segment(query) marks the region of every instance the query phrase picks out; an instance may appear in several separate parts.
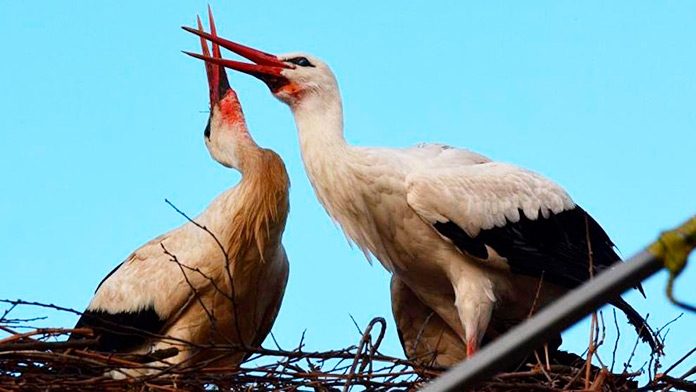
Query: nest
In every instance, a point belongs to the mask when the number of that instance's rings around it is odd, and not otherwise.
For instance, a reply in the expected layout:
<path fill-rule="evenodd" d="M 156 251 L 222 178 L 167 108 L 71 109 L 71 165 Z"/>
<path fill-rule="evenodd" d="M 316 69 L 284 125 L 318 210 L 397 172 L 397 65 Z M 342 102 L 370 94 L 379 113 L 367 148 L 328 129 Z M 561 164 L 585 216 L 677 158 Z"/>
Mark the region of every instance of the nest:
<path fill-rule="evenodd" d="M 374 318 L 362 332 L 357 344 L 343 349 L 322 352 L 304 351 L 304 336 L 294 350 L 222 346 L 214 347 L 221 357 L 238 354 L 240 350 L 246 350 L 251 356 L 241 366 L 232 368 L 211 367 L 204 364 L 167 366 L 166 359 L 176 354 L 176 349 L 161 350 L 146 356 L 97 352 L 87 348 L 95 342 L 89 329 L 33 328 L 21 333 L 32 320 L 10 319 L 10 312 L 18 306 L 31 306 L 63 311 L 78 312 L 53 305 L 30 302 L 2 300 L 8 307 L 0 318 L 0 328 L 8 335 L 0 340 L 0 391 L 45 391 L 49 390 L 102 391 L 255 391 L 262 390 L 303 391 L 409 391 L 418 389 L 444 371 L 380 353 L 379 347 L 386 330 L 386 321 L 381 318 Z M 536 352 L 516 369 L 501 373 L 475 387 L 481 391 L 555 391 L 578 390 L 609 391 L 661 390 L 669 387 L 696 392 L 696 383 L 687 380 L 696 370 L 679 378 L 670 377 L 669 372 L 696 350 L 696 348 L 660 375 L 656 375 L 659 364 L 649 362 L 655 370 L 647 384 L 639 389 L 636 378 L 642 372 L 614 374 L 604 367 L 591 366 L 589 361 L 576 355 L 559 352 L 554 355 Z M 66 340 L 72 333 L 84 336 L 82 340 Z M 592 344 L 588 356 L 592 357 Z"/>

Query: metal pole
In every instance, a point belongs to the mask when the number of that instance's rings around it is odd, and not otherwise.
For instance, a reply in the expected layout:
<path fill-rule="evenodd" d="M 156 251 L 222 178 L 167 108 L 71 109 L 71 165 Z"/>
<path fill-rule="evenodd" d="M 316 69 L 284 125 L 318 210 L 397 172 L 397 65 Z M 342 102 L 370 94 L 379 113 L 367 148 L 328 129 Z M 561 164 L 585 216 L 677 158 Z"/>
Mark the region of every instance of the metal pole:
<path fill-rule="evenodd" d="M 661 260 L 646 251 L 642 251 L 623 263 L 617 265 L 611 269 L 600 274 L 546 307 L 534 316 L 485 347 L 469 360 L 463 362 L 448 371 L 428 385 L 422 390 L 427 392 L 456 391 L 473 387 L 476 383 L 492 376 L 501 369 L 519 362 L 525 355 L 545 342 L 548 336 L 554 336 L 606 303 L 608 299 L 619 295 L 661 269 L 663 265 Z"/>

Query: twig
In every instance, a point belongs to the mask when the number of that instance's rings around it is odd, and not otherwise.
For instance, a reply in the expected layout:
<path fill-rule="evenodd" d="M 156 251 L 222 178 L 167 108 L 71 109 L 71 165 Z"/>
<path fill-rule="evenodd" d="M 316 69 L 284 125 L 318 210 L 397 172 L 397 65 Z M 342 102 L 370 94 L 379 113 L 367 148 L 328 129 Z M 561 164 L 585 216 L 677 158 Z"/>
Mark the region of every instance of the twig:
<path fill-rule="evenodd" d="M 231 261 L 228 252 L 216 235 L 205 226 L 200 224 L 191 218 L 185 213 L 179 209 L 171 202 L 165 198 L 165 202 L 172 207 L 175 211 L 181 215 L 191 223 L 211 236 L 211 238 L 215 241 L 224 257 L 226 274 L 230 284 L 231 292 L 231 299 L 233 307 L 234 318 L 235 326 L 239 341 L 242 346 L 246 346 L 246 345 L 242 336 L 239 321 L 238 307 L 236 301 L 236 291 L 234 281 L 230 267 Z"/>
<path fill-rule="evenodd" d="M 591 368 L 591 363 L 594 352 L 595 345 L 594 344 L 594 327 L 597 322 L 597 315 L 594 311 L 591 318 L 590 339 L 587 356 L 585 376 L 585 389 L 589 389 L 589 379 Z M 589 229 L 589 219 L 587 215 L 584 216 L 586 241 L 588 256 L 588 274 L 590 279 L 592 279 L 594 273 L 593 254 Z"/>
<path fill-rule="evenodd" d="M 615 364 L 616 357 L 616 353 L 618 349 L 618 347 L 619 341 L 621 336 L 616 314 L 616 309 L 612 307 L 613 319 L 614 323 L 616 332 L 616 337 L 612 353 L 612 360 L 611 364 L 610 371 L 613 372 Z"/>
<path fill-rule="evenodd" d="M 674 363 L 662 373 L 662 376 L 667 375 L 675 368 L 678 366 L 696 351 L 696 347 L 690 350 L 678 360 Z"/>

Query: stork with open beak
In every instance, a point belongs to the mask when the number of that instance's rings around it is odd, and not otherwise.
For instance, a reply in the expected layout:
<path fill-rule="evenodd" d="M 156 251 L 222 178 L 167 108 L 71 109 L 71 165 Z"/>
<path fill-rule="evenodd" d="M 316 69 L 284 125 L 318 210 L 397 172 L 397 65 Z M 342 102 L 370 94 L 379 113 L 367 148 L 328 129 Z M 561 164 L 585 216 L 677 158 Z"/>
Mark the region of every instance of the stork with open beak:
<path fill-rule="evenodd" d="M 206 67 L 210 96 L 210 116 L 204 135 L 205 144 L 213 158 L 224 166 L 238 170 L 242 175 L 240 183 L 218 196 L 205 211 L 188 223 L 150 241 L 131 254 L 100 283 L 93 298 L 75 327 L 92 327 L 99 339 L 96 349 L 111 352 L 148 353 L 173 346 L 179 349 L 178 355 L 166 361 L 172 363 L 199 363 L 203 361 L 227 366 L 239 364 L 248 354 L 244 351 L 219 359 L 220 353 L 204 348 L 216 344 L 228 344 L 250 347 L 259 346 L 269 332 L 278 313 L 288 278 L 288 261 L 281 240 L 288 212 L 289 181 L 283 161 L 275 152 L 258 146 L 250 134 L 236 93 L 230 86 L 223 67 L 207 62 Z M 220 58 L 220 47 L 213 43 L 212 58 Z M 201 40 L 203 53 L 210 56 L 206 40 Z M 213 17 L 210 13 L 211 36 L 216 35 Z M 203 31 L 199 17 L 198 28 Z"/>
<path fill-rule="evenodd" d="M 372 254 L 408 288 L 422 304 L 433 311 L 466 345 L 467 357 L 477 351 L 488 328 L 497 324 L 513 324 L 527 318 L 532 307 L 540 307 L 620 261 L 612 242 L 599 224 L 558 185 L 538 174 L 510 164 L 497 162 L 477 153 L 440 144 L 422 144 L 412 148 L 371 148 L 349 146 L 344 139 L 342 104 L 336 77 L 325 63 L 310 55 L 298 53 L 274 56 L 222 38 L 184 27 L 188 31 L 216 43 L 249 60 L 254 64 L 189 53 L 195 57 L 255 76 L 266 83 L 274 96 L 288 105 L 294 115 L 306 171 L 318 198 L 329 214 L 367 255 Z M 620 297 L 607 300 L 623 311 L 645 341 L 658 350 L 653 334 L 641 315 Z"/>

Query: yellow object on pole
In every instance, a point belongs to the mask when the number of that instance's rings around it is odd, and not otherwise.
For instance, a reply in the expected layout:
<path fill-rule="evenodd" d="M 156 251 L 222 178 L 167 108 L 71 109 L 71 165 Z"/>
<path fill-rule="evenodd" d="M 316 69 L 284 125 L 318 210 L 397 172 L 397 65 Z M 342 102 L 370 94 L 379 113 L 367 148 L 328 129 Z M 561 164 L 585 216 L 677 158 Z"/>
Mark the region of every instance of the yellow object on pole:
<path fill-rule="evenodd" d="M 676 305 L 696 313 L 696 306 L 691 305 L 678 300 L 673 295 L 673 289 L 674 281 L 685 268 L 689 255 L 696 247 L 696 215 L 678 228 L 668 231 L 662 233 L 657 241 L 648 248 L 648 251 L 661 261 L 669 272 L 669 278 L 666 289 L 666 294 L 669 300 Z"/>

